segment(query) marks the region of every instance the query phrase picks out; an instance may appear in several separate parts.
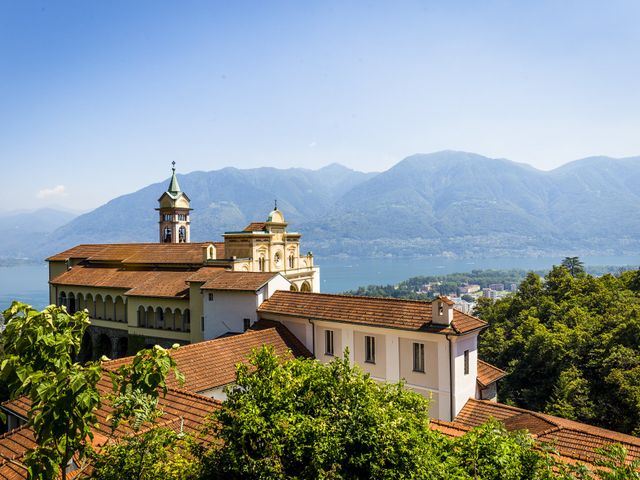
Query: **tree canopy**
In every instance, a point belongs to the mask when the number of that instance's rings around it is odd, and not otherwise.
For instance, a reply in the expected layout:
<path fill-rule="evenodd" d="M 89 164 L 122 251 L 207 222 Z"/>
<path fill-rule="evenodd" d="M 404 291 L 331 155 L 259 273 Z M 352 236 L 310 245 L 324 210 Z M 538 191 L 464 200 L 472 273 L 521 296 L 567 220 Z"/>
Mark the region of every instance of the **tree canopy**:
<path fill-rule="evenodd" d="M 628 433 L 640 434 L 640 271 L 622 272 L 619 276 L 607 275 L 596 277 L 579 272 L 579 260 L 572 273 L 567 266 L 555 266 L 543 278 L 533 273 L 528 274 L 515 295 L 493 302 L 486 299 L 480 299 L 476 313 L 491 324 L 480 336 L 479 349 L 482 358 L 508 371 L 509 375 L 500 382 L 500 400 L 525 408 L 548 413 Z"/>

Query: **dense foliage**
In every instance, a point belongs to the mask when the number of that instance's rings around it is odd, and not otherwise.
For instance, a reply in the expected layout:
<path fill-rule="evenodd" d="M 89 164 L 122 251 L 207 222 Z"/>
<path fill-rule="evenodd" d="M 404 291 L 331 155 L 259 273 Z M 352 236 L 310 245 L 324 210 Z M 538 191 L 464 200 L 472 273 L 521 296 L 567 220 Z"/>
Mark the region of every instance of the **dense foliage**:
<path fill-rule="evenodd" d="M 73 456 L 81 470 L 87 465 L 89 459 L 99 464 L 102 456 L 93 450 L 94 431 L 98 426 L 96 411 L 100 407 L 104 394 L 97 386 L 104 373 L 100 362 L 81 363 L 76 361 L 84 332 L 90 323 L 86 311 L 69 314 L 65 308 L 52 305 L 40 312 L 21 302 L 13 302 L 10 308 L 2 312 L 7 326 L 2 335 L 3 354 L 0 366 L 0 378 L 13 399 L 25 395 L 31 403 L 28 413 L 28 424 L 33 431 L 37 446 L 26 454 L 25 461 L 30 479 L 66 478 L 69 463 Z M 130 363 L 108 373 L 112 380 L 112 435 L 121 423 L 126 423 L 137 433 L 144 424 L 155 421 L 162 413 L 157 407 L 159 392 L 166 392 L 166 376 L 172 370 L 178 379 L 182 379 L 169 352 L 158 345 L 151 349 L 140 351 Z M 172 437 L 152 432 L 141 435 L 142 448 L 140 457 L 135 457 L 137 472 L 144 472 L 138 466 L 145 463 L 153 452 L 168 446 Z M 144 478 L 129 474 L 128 478 Z M 106 448 L 105 455 L 112 453 Z"/>
<path fill-rule="evenodd" d="M 528 271 L 520 269 L 477 269 L 464 273 L 453 273 L 449 274 L 413 277 L 396 284 L 362 286 L 354 290 L 344 292 L 352 295 L 375 296 L 423 300 L 429 300 L 440 294 L 444 295 L 459 294 L 459 287 L 464 284 L 477 284 L 483 289 L 492 284 L 503 284 L 507 286 L 513 283 L 517 285 L 526 278 Z M 596 275 L 611 273 L 619 274 L 631 267 L 604 266 L 591 266 L 586 268 L 586 272 Z M 565 261 L 569 268 L 581 273 L 585 271 L 584 267 L 577 257 L 567 257 Z M 431 284 L 432 291 L 428 293 L 418 293 L 426 284 Z M 535 274 L 542 275 L 544 271 L 540 271 Z M 468 298 L 470 302 L 474 298 Z"/>
<path fill-rule="evenodd" d="M 580 263 L 573 262 L 574 276 L 569 269 L 571 265 L 555 267 L 543 278 L 531 272 L 523 282 L 516 295 L 493 302 L 481 299 L 476 313 L 491 324 L 482 334 L 479 345 L 481 358 L 507 370 L 510 374 L 500 382 L 500 399 L 516 405 L 629 433 L 640 434 L 640 270 L 596 277 L 583 273 Z"/>
<path fill-rule="evenodd" d="M 269 348 L 264 347 L 252 356 L 250 364 L 239 366 L 236 385 L 228 390 L 228 399 L 211 420 L 210 430 L 222 441 L 214 444 L 206 456 L 201 479 L 402 479 L 406 478 L 516 480 L 535 479 L 593 479 L 592 473 L 582 466 L 567 466 L 556 463 L 553 456 L 537 446 L 527 432 L 507 432 L 501 423 L 490 421 L 458 438 L 448 438 L 429 427 L 427 399 L 396 384 L 382 384 L 374 381 L 346 359 L 337 359 L 326 365 L 313 360 L 297 359 L 283 363 Z M 640 478 L 634 471 L 639 465 L 623 466 L 625 452 L 618 449 L 612 453 L 608 465 L 612 478 Z"/>
<path fill-rule="evenodd" d="M 7 323 L 2 336 L 4 355 L 0 368 L 0 378 L 6 383 L 12 398 L 27 396 L 31 402 L 28 421 L 34 432 L 37 448 L 29 452 L 25 461 L 31 478 L 55 478 L 60 471 L 64 480 L 66 465 L 77 452 L 82 458 L 91 447 L 92 429 L 97 423 L 95 412 L 101 401 L 97 386 L 101 376 L 100 364 L 96 362 L 81 364 L 74 362 L 74 356 L 80 349 L 81 338 L 89 323 L 86 313 L 80 312 L 70 316 L 64 308 L 50 306 L 40 312 L 25 304 L 14 302 L 11 307 L 2 313 Z"/>

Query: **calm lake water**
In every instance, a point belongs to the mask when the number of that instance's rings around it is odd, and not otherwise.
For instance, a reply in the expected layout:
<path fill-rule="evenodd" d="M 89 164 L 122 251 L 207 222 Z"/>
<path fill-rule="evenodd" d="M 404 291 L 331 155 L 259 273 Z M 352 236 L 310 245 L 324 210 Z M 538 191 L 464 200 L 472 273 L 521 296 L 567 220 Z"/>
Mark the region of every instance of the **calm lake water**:
<path fill-rule="evenodd" d="M 458 272 L 468 272 L 475 269 L 504 269 L 515 268 L 537 270 L 543 270 L 561 262 L 560 257 L 499 258 L 465 259 L 441 257 L 411 258 L 380 258 L 350 259 L 324 258 L 316 256 L 315 263 L 320 266 L 321 280 L 321 291 L 328 293 L 336 293 L 372 284 L 393 284 L 417 275 L 435 275 Z M 48 303 L 48 276 L 46 264 L 9 267 L 0 267 L 0 311 L 6 308 L 13 299 L 18 299 L 42 310 Z M 581 257 L 582 261 L 588 266 L 603 265 L 626 266 L 640 266 L 640 255 L 636 256 L 601 256 Z"/>

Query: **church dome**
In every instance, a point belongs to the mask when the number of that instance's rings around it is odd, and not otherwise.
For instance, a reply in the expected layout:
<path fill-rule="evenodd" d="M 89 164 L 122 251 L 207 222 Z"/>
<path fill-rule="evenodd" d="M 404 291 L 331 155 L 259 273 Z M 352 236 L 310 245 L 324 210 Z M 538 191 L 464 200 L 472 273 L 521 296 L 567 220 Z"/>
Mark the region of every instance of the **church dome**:
<path fill-rule="evenodd" d="M 272 223 L 285 223 L 285 221 L 283 215 L 280 211 L 279 209 L 275 208 L 275 209 L 271 211 L 267 219 L 267 222 Z"/>

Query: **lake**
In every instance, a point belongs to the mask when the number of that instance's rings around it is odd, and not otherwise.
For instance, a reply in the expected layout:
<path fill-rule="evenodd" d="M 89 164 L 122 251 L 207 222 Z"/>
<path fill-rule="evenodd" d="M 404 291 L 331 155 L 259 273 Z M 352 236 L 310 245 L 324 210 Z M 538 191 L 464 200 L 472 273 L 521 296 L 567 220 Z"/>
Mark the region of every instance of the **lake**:
<path fill-rule="evenodd" d="M 509 257 L 466 259 L 443 257 L 399 258 L 372 258 L 354 259 L 324 258 L 316 256 L 315 263 L 320 266 L 321 280 L 321 291 L 328 293 L 336 293 L 372 284 L 394 284 L 413 276 L 424 275 L 435 275 L 458 272 L 468 272 L 474 269 L 506 269 L 513 268 L 537 270 L 543 270 L 560 263 L 562 259 L 558 257 L 537 257 L 517 258 Z M 0 311 L 7 307 L 13 299 L 18 299 L 42 310 L 48 303 L 48 276 L 46 263 L 41 265 L 25 265 L 9 267 L 0 267 Z M 593 266 L 599 265 L 636 266 L 640 265 L 640 255 L 635 256 L 586 256 L 580 258 L 586 265 Z"/>

